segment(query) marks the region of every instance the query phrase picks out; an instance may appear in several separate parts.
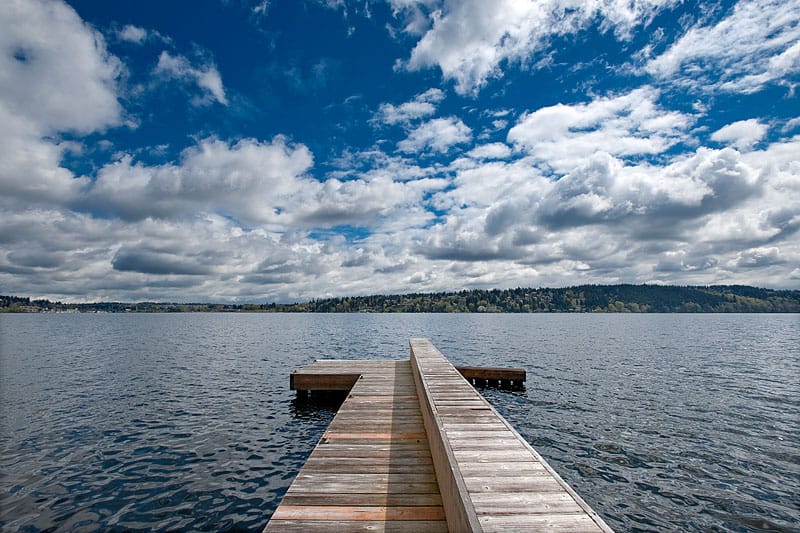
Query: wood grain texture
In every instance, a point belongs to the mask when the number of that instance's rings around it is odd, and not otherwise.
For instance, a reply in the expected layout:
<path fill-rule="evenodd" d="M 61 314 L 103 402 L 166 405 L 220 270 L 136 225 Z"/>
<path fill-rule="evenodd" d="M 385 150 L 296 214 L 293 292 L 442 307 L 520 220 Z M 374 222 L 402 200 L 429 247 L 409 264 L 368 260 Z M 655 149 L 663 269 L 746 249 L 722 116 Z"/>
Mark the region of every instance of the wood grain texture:
<path fill-rule="evenodd" d="M 444 533 L 448 532 L 447 522 L 443 520 L 437 521 L 344 521 L 322 520 L 272 520 L 268 525 L 266 531 L 279 531 L 285 533 L 314 533 L 347 532 L 393 533 Z"/>
<path fill-rule="evenodd" d="M 442 499 L 451 531 L 469 530 L 474 531 L 612 531 L 574 492 L 486 400 L 480 396 L 460 372 L 426 339 L 412 339 L 410 343 L 412 368 L 429 437 L 437 479 L 442 490 Z M 471 379 L 503 379 L 487 374 L 481 375 L 476 371 Z M 460 515 L 467 514 L 466 519 L 459 516 L 457 524 L 451 522 L 451 508 Z M 436 448 L 444 448 L 447 461 L 441 462 Z M 445 484 L 450 489 L 456 488 L 458 493 L 453 494 L 445 490 Z M 433 440 L 442 440 L 442 445 L 436 444 Z"/>
<path fill-rule="evenodd" d="M 321 531 L 381 531 L 394 532 L 447 531 L 447 524 L 409 361 L 317 361 L 293 374 L 293 385 L 319 391 L 316 387 L 341 386 L 350 380 L 352 388 L 318 444 L 298 474 L 265 528 L 266 532 Z M 336 372 L 345 377 L 338 380 Z"/>
<path fill-rule="evenodd" d="M 266 526 L 264 531 L 392 531 L 400 533 L 415 531 L 520 531 L 611 532 L 610 528 L 466 380 L 500 380 L 522 383 L 526 377 L 523 369 L 486 369 L 478 367 L 455 367 L 426 339 L 411 339 L 409 361 L 319 360 L 292 374 L 291 388 L 301 390 L 348 390 L 346 399 Z"/>

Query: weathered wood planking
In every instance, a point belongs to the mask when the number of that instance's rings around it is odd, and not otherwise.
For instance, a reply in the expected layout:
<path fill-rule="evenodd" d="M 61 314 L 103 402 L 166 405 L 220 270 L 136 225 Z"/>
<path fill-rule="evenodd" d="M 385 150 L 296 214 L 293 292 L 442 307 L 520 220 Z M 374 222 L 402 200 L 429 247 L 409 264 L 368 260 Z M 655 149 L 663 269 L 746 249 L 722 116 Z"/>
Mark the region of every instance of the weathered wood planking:
<path fill-rule="evenodd" d="M 452 366 L 427 339 L 411 339 L 411 361 L 319 360 L 291 374 L 290 388 L 300 391 L 350 391 L 349 395 L 266 526 L 265 531 L 391 531 L 401 532 L 445 531 L 612 531 L 467 381 L 522 384 L 525 380 L 525 370 Z"/>
<path fill-rule="evenodd" d="M 499 383 L 505 385 L 522 386 L 526 380 L 526 370 L 519 368 L 505 368 L 487 367 L 465 366 L 455 366 L 456 370 L 471 384 L 478 384 L 480 383 L 493 384 Z"/>
<path fill-rule="evenodd" d="M 317 361 L 292 375 L 291 387 L 301 390 L 351 390 L 318 444 L 292 484 L 265 528 L 265 532 L 318 531 L 394 531 L 398 532 L 447 531 L 447 525 L 409 361 Z"/>
<path fill-rule="evenodd" d="M 446 516 L 450 531 L 537 531 L 546 530 L 569 531 L 611 531 L 602 519 L 590 508 L 464 378 L 427 339 L 410 339 L 411 365 L 419 397 Z"/>
<path fill-rule="evenodd" d="M 370 368 L 379 368 L 373 364 L 381 361 L 349 360 L 326 360 L 322 359 L 290 374 L 290 389 L 300 391 L 350 391 L 361 374 L 353 370 L 366 370 Z M 519 368 L 507 368 L 464 366 L 455 367 L 463 377 L 473 384 L 499 384 L 521 386 L 526 380 L 526 370 Z"/>

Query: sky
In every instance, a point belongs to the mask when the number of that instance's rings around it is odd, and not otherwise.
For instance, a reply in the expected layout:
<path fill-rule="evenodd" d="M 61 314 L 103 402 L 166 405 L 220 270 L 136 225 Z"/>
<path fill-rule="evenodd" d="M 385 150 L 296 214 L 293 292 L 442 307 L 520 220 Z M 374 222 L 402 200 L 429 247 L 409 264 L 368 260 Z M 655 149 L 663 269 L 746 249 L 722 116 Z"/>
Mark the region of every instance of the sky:
<path fill-rule="evenodd" d="M 745 284 L 774 288 L 800 288 L 800 0 L 679 1 L 675 0 L 227 0 L 110 2 L 81 0 L 0 0 L 0 293 L 66 301 L 289 302 L 334 296 L 444 291 L 480 288 L 559 287 L 590 283 Z"/>

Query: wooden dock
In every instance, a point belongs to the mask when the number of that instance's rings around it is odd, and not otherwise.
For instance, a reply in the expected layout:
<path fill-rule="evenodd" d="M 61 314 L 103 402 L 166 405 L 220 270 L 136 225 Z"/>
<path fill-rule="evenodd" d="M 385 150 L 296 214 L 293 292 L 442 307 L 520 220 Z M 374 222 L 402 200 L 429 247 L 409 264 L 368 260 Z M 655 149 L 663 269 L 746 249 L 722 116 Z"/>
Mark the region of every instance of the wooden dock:
<path fill-rule="evenodd" d="M 300 390 L 350 390 L 348 396 L 266 526 L 265 531 L 542 531 L 611 531 L 601 518 L 566 484 L 530 445 L 512 428 L 427 339 L 411 339 L 411 359 L 402 361 L 317 361 L 292 374 L 291 387 Z"/>

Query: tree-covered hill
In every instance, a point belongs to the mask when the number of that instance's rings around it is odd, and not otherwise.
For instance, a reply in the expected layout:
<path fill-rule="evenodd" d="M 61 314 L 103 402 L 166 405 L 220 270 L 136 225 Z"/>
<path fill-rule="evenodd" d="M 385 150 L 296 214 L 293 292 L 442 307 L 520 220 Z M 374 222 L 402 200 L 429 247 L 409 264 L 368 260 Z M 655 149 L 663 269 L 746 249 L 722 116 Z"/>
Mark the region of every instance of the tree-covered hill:
<path fill-rule="evenodd" d="M 260 304 L 166 303 L 143 302 L 137 303 L 110 302 L 70 304 L 10 296 L 0 296 L 0 312 L 324 312 L 506 312 L 511 313 L 558 312 L 800 312 L 800 290 L 775 290 L 743 286 L 583 285 L 569 288 L 521 288 L 393 295 L 379 295 L 318 299 L 300 303 L 284 304 L 270 303 Z"/>

